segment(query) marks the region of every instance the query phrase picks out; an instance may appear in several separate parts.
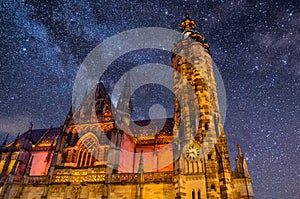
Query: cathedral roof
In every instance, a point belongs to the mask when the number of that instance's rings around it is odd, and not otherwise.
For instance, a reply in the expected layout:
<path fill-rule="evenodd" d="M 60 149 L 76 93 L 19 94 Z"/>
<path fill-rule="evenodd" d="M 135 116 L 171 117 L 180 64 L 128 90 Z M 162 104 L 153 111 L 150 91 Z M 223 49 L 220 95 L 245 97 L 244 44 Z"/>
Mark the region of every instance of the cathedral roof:
<path fill-rule="evenodd" d="M 163 119 L 159 119 L 145 120 L 140 120 L 134 121 L 134 123 L 141 127 L 146 126 L 148 127 L 143 129 L 145 130 L 142 132 L 136 133 L 138 132 L 133 132 L 137 137 L 144 136 L 151 136 L 154 132 L 157 136 L 168 135 L 173 135 L 172 129 L 173 131 L 174 122 L 173 118 L 167 118 Z M 161 122 L 166 121 L 163 123 Z M 151 125 L 148 124 L 152 123 L 151 124 Z M 157 132 L 158 131 L 160 132 Z"/>
<path fill-rule="evenodd" d="M 20 135 L 17 141 L 16 146 L 21 146 L 25 144 L 28 137 L 31 137 L 32 144 L 34 145 L 38 145 L 51 146 L 51 143 L 57 138 L 60 133 L 62 129 L 59 127 L 53 128 L 51 127 L 47 129 L 37 129 L 29 130 Z M 12 141 L 6 146 L 9 148 L 13 145 L 14 141 Z"/>

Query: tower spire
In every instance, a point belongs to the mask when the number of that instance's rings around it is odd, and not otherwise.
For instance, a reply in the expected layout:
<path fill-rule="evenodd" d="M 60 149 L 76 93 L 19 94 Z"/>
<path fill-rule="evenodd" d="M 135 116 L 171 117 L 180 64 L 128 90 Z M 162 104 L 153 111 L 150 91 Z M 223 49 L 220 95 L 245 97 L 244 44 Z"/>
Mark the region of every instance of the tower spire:
<path fill-rule="evenodd" d="M 25 141 L 26 142 L 22 143 L 22 147 L 27 150 L 30 150 L 32 146 L 32 142 L 33 140 L 32 136 L 33 130 L 32 131 L 33 127 L 33 123 L 31 122 L 30 121 L 30 125 L 29 127 L 27 135 L 26 133 Z"/>
<path fill-rule="evenodd" d="M 129 126 L 131 118 L 130 114 L 133 109 L 132 107 L 131 98 L 131 79 L 130 72 L 128 72 L 126 78 L 124 86 L 117 104 L 117 120 L 122 123 L 119 125 L 125 125 L 122 127 Z M 122 129 L 124 129 L 123 127 Z"/>
<path fill-rule="evenodd" d="M 29 129 L 30 132 L 33 128 L 33 124 L 34 123 L 30 122 Z"/>
<path fill-rule="evenodd" d="M 210 44 L 206 43 L 204 36 L 201 34 L 196 30 L 197 26 L 197 23 L 193 20 L 190 17 L 188 13 L 185 14 L 185 18 L 180 24 L 180 29 L 182 32 L 183 38 L 185 39 L 190 38 L 192 42 L 193 41 L 200 42 L 203 47 L 209 52 L 209 45 Z"/>
<path fill-rule="evenodd" d="M 237 144 L 238 152 L 238 157 L 242 156 L 243 154 L 241 150 L 240 144 Z"/>
<path fill-rule="evenodd" d="M 16 146 L 20 136 L 20 131 L 14 141 L 12 146 L 11 148 L 13 151 Z"/>
<path fill-rule="evenodd" d="M 190 17 L 188 13 L 186 13 L 185 16 L 185 20 L 181 22 L 180 27 L 181 31 L 184 32 L 191 31 L 195 31 L 195 30 L 197 26 L 196 22 L 195 21 L 190 19 Z"/>
<path fill-rule="evenodd" d="M 235 174 L 239 177 L 248 177 L 250 176 L 249 173 L 248 167 L 246 162 L 246 158 L 245 160 L 244 155 L 241 150 L 240 144 L 237 144 L 238 150 L 238 155 L 236 161 L 236 165 Z"/>
<path fill-rule="evenodd" d="M 137 194 L 136 197 L 138 199 L 143 199 L 143 195 L 144 179 L 144 173 L 143 156 L 143 150 L 141 150 L 140 158 L 139 162 L 138 177 L 138 183 L 136 193 Z"/>

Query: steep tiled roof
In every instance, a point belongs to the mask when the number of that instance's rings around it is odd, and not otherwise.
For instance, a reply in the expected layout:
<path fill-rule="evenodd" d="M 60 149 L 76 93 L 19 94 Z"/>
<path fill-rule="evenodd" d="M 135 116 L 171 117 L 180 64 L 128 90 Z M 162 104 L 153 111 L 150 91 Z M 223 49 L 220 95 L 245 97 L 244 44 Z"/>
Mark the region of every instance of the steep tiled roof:
<path fill-rule="evenodd" d="M 52 127 L 48 129 L 37 129 L 29 130 L 22 134 L 20 136 L 17 143 L 17 146 L 22 146 L 25 142 L 27 137 L 30 136 L 30 132 L 31 134 L 32 144 L 38 144 L 44 142 L 50 143 L 51 144 L 53 140 L 57 138 L 61 131 L 61 129 L 60 127 L 52 128 Z M 11 141 L 7 146 L 9 147 L 13 145 L 14 141 Z"/>
<path fill-rule="evenodd" d="M 39 145 L 43 144 L 44 145 L 50 145 L 56 140 L 60 133 L 62 129 L 58 127 L 59 128 L 51 128 L 47 130 L 43 136 L 41 136 L 39 140 L 38 139 L 36 143 L 33 144 Z"/>

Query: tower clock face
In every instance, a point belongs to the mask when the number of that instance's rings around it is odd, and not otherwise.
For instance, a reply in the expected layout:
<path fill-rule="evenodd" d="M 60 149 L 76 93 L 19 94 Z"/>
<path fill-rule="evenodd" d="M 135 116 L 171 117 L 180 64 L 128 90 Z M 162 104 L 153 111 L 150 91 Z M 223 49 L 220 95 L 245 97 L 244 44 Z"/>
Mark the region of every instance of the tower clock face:
<path fill-rule="evenodd" d="M 194 146 L 190 146 L 186 149 L 186 153 L 185 154 L 188 159 L 193 160 L 198 159 L 200 156 L 200 149 L 198 147 Z"/>

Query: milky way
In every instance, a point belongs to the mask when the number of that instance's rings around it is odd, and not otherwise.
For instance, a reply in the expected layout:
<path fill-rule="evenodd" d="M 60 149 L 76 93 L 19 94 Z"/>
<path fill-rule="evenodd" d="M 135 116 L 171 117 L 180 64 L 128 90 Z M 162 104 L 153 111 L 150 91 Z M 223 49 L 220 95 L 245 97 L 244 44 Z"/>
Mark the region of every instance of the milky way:
<path fill-rule="evenodd" d="M 299 198 L 299 161 L 300 105 L 300 44 L 300 5 L 299 1 L 261 1 L 231 0 L 183 1 L 175 0 L 167 2 L 159 1 L 120 1 L 113 3 L 109 1 L 97 2 L 86 0 L 64 1 L 57 3 L 53 1 L 15 1 L 1 0 L 0 39 L 1 50 L 0 83 L 0 134 L 2 139 L 8 132 L 12 140 L 18 132 L 26 131 L 31 120 L 34 124 L 34 128 L 45 128 L 62 125 L 71 103 L 73 83 L 80 65 L 89 52 L 106 38 L 123 31 L 143 27 L 161 27 L 179 30 L 179 24 L 187 11 L 198 24 L 198 30 L 204 35 L 211 47 L 211 54 L 222 75 L 227 95 L 227 115 L 225 123 L 225 131 L 227 135 L 233 165 L 236 154 L 236 144 L 241 143 L 243 152 L 247 158 L 256 198 Z M 133 66 L 149 62 L 170 64 L 170 54 L 144 51 L 121 58 L 115 63 L 128 63 Z M 172 98 L 162 99 L 164 105 Z"/>

